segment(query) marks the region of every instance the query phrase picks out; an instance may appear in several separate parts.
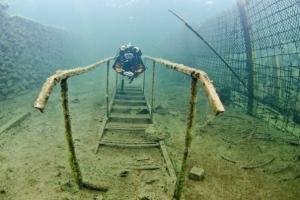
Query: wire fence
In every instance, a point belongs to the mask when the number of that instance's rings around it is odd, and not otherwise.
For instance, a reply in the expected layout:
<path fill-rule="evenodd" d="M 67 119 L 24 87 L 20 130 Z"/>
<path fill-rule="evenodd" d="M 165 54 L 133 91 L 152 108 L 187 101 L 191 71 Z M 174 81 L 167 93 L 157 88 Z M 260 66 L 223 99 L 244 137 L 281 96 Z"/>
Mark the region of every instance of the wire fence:
<path fill-rule="evenodd" d="M 194 64 L 203 68 L 211 77 L 220 90 L 222 101 L 229 101 L 244 108 L 250 113 L 266 120 L 277 127 L 289 133 L 300 136 L 300 37 L 299 33 L 300 27 L 300 0 L 249 0 L 241 2 L 217 16 L 208 20 L 198 28 L 199 32 L 206 38 L 225 59 L 247 85 L 247 89 L 237 80 L 220 60 L 203 44 L 196 42 L 194 37 L 190 42 L 192 51 L 197 52 L 193 54 Z"/>

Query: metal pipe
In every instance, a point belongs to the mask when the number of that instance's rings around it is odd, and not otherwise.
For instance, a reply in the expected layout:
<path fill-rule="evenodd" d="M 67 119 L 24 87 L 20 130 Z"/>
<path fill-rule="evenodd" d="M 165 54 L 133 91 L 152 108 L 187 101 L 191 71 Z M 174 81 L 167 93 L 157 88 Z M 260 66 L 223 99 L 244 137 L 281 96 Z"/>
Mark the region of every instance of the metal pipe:
<path fill-rule="evenodd" d="M 190 104 L 188 120 L 185 138 L 185 147 L 183 157 L 180 174 L 179 175 L 179 179 L 176 186 L 175 198 L 176 200 L 180 200 L 182 195 L 183 187 L 185 182 L 185 178 L 187 173 L 187 158 L 189 157 L 191 144 L 192 140 L 192 131 L 195 115 L 196 110 L 197 94 L 197 81 L 199 81 L 195 78 L 192 78 L 191 87 L 191 93 Z"/>
<path fill-rule="evenodd" d="M 107 75 L 106 78 L 106 117 L 109 118 L 109 71 L 110 61 L 107 61 L 107 65 L 106 74 Z"/>
<path fill-rule="evenodd" d="M 72 137 L 71 122 L 69 111 L 68 102 L 68 89 L 67 78 L 62 80 L 61 81 L 60 83 L 61 87 L 61 94 L 62 106 L 64 117 L 65 133 L 65 137 L 68 145 L 68 149 L 69 155 L 68 157 L 70 166 L 72 170 L 72 173 L 76 183 L 80 189 L 82 186 L 82 177 L 79 165 L 76 156 L 76 154 L 73 139 Z"/>
<path fill-rule="evenodd" d="M 157 62 L 153 61 L 153 65 L 152 70 L 153 68 L 152 75 L 152 87 L 151 91 L 152 89 L 151 96 L 151 119 L 153 119 L 154 103 L 154 92 L 155 76 L 155 71 L 156 63 Z"/>
<path fill-rule="evenodd" d="M 202 36 L 181 17 L 173 11 L 169 9 L 170 14 L 171 13 L 185 24 L 185 26 L 189 29 L 201 40 L 210 48 L 213 52 L 225 65 L 239 81 L 246 89 L 247 87 L 247 85 L 246 84 L 234 70 L 216 50 L 207 40 L 202 37 L 204 36 Z"/>

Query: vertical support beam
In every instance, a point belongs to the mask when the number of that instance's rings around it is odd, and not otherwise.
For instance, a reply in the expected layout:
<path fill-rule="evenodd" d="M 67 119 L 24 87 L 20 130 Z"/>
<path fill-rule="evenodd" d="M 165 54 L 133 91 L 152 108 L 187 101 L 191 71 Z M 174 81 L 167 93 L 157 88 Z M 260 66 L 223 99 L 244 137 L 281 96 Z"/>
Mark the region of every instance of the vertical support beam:
<path fill-rule="evenodd" d="M 121 85 L 121 90 L 123 93 L 124 89 L 124 76 L 122 76 Z"/>
<path fill-rule="evenodd" d="M 279 61 L 279 60 L 278 56 L 274 55 L 272 58 L 272 65 L 273 69 L 272 71 L 273 89 L 274 89 L 273 94 L 276 98 L 274 99 L 278 102 L 276 102 L 277 105 L 280 101 L 281 97 L 281 85 L 280 87 L 281 71 Z"/>
<path fill-rule="evenodd" d="M 151 119 L 153 119 L 154 103 L 154 93 L 155 77 L 155 73 L 156 63 L 157 62 L 153 61 L 153 65 L 152 70 L 153 68 L 152 75 L 152 82 L 151 97 Z"/>
<path fill-rule="evenodd" d="M 109 118 L 109 71 L 110 61 L 107 61 L 107 65 L 106 74 L 107 75 L 106 78 L 106 117 Z"/>
<path fill-rule="evenodd" d="M 117 91 L 118 87 L 118 80 L 119 76 L 117 72 L 116 73 L 115 87 L 115 93 Z"/>
<path fill-rule="evenodd" d="M 145 96 L 145 88 L 146 74 L 144 70 L 143 83 L 143 92 Z"/>
<path fill-rule="evenodd" d="M 65 137 L 67 141 L 69 154 L 68 158 L 69 160 L 70 168 L 71 166 L 73 176 L 78 187 L 81 188 L 83 185 L 82 181 L 82 177 L 79 165 L 76 156 L 74 144 L 72 136 L 71 123 L 68 104 L 68 90 L 67 79 L 63 79 L 60 84 L 61 86 L 61 92 L 62 106 L 64 117 L 65 133 Z"/>
<path fill-rule="evenodd" d="M 176 188 L 175 197 L 176 200 L 180 200 L 182 196 L 182 193 L 185 181 L 185 178 L 187 174 L 187 158 L 189 157 L 191 144 L 192 140 L 192 129 L 194 121 L 196 109 L 197 95 L 197 80 L 196 78 L 192 78 L 191 85 L 191 93 L 190 104 L 188 120 L 185 138 L 185 145 L 183 158 L 182 162 L 181 169 L 179 176 L 179 180 L 178 180 Z"/>
<path fill-rule="evenodd" d="M 251 44 L 251 39 L 249 29 L 251 28 L 248 22 L 248 21 L 245 8 L 246 4 L 246 0 L 239 0 L 238 5 L 240 16 L 241 23 L 244 37 L 245 46 L 247 61 L 248 82 L 247 87 L 248 91 L 248 95 L 247 112 L 250 114 L 254 114 L 254 71 L 253 56 L 253 52 Z"/>

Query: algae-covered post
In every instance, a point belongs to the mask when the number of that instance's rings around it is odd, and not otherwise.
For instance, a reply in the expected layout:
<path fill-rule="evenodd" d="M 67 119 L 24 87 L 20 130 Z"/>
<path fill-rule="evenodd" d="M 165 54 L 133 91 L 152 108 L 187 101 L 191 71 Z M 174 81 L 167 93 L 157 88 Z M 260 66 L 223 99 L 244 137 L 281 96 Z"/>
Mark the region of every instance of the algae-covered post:
<path fill-rule="evenodd" d="M 109 188 L 102 186 L 97 186 L 88 182 L 84 182 L 82 176 L 78 162 L 76 156 L 75 148 L 72 136 L 71 121 L 68 104 L 68 90 L 67 79 L 73 76 L 82 74 L 94 69 L 102 64 L 107 63 L 107 66 L 109 66 L 109 61 L 114 58 L 107 58 L 96 63 L 89 65 L 85 67 L 80 67 L 68 70 L 59 71 L 55 74 L 49 77 L 44 84 L 38 97 L 33 106 L 43 112 L 49 98 L 54 87 L 59 82 L 61 86 L 62 110 L 63 108 L 65 131 L 65 136 L 67 141 L 69 153 L 69 162 L 75 181 L 77 185 L 80 189 L 84 188 L 92 190 L 101 191 L 107 191 Z"/>
<path fill-rule="evenodd" d="M 73 139 L 72 135 L 71 122 L 69 111 L 68 102 L 68 89 L 67 78 L 62 80 L 60 84 L 61 86 L 61 94 L 62 106 L 64 117 L 65 132 L 65 136 L 67 141 L 69 153 L 69 162 L 75 181 L 79 188 L 83 187 L 82 186 L 82 177 L 79 165 L 76 156 Z"/>
<path fill-rule="evenodd" d="M 181 169 L 179 176 L 178 181 L 176 188 L 175 199 L 180 200 L 181 199 L 183 187 L 187 173 L 187 158 L 189 157 L 191 144 L 192 140 L 192 132 L 193 124 L 195 116 L 196 109 L 197 95 L 197 81 L 199 81 L 195 78 L 192 78 L 191 85 L 191 92 L 190 105 L 188 119 L 186 132 L 185 139 L 185 145 L 183 158 L 182 162 Z"/>
<path fill-rule="evenodd" d="M 107 65 L 106 74 L 107 72 L 106 77 L 106 115 L 108 119 L 109 117 L 109 71 L 110 61 L 107 61 Z"/>
<path fill-rule="evenodd" d="M 152 84 L 151 88 L 152 86 L 151 95 L 151 119 L 153 119 L 154 103 L 154 92 L 155 76 L 155 71 L 156 63 L 157 62 L 153 61 L 153 64 L 152 71 L 153 69 L 152 74 Z"/>

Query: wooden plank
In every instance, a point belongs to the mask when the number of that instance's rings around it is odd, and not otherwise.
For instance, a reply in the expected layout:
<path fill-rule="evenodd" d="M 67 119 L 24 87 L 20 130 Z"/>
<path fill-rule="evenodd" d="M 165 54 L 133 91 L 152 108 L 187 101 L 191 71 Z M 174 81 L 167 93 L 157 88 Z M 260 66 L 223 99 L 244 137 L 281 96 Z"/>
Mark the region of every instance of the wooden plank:
<path fill-rule="evenodd" d="M 159 147 L 159 144 L 158 143 L 154 143 L 144 144 L 143 143 L 137 144 L 139 143 L 133 144 L 121 143 L 105 142 L 100 142 L 100 145 L 109 146 L 109 147 L 126 148 L 148 148 Z"/>
<path fill-rule="evenodd" d="M 137 132 L 141 131 L 145 131 L 146 129 L 146 127 L 142 128 L 134 128 L 120 127 L 106 127 L 106 130 L 109 131 L 125 131 L 132 132 L 137 131 Z"/>
<path fill-rule="evenodd" d="M 159 141 L 160 149 L 166 164 L 169 175 L 176 180 L 176 174 L 172 163 L 167 151 L 164 141 L 160 140 L 162 141 Z"/>
<path fill-rule="evenodd" d="M 108 119 L 106 117 L 103 122 L 101 127 L 100 128 L 98 132 L 99 136 L 99 140 L 97 141 L 99 141 L 97 145 L 96 154 L 98 153 L 101 141 L 104 134 Z"/>
<path fill-rule="evenodd" d="M 177 181 L 176 173 L 173 165 L 167 151 L 165 144 L 163 140 L 159 141 L 159 142 L 161 153 L 164 159 L 166 164 L 167 170 L 169 174 L 172 185 L 170 186 L 172 187 L 170 191 L 171 196 L 173 196 L 175 193 Z"/>
<path fill-rule="evenodd" d="M 6 131 L 8 131 L 8 130 L 17 126 L 32 114 L 29 112 L 25 112 L 27 113 L 23 113 L 18 115 L 10 120 L 0 128 L 0 134 L 1 134 Z"/>

